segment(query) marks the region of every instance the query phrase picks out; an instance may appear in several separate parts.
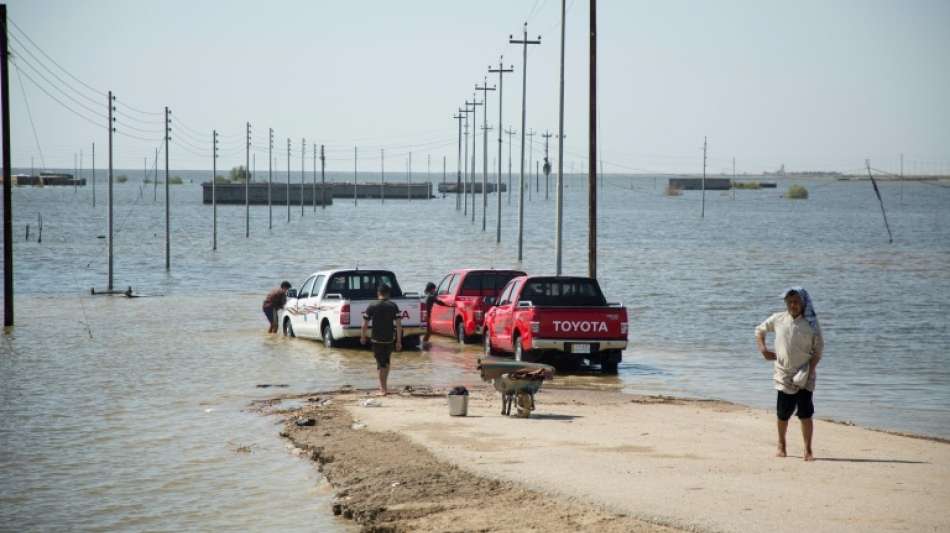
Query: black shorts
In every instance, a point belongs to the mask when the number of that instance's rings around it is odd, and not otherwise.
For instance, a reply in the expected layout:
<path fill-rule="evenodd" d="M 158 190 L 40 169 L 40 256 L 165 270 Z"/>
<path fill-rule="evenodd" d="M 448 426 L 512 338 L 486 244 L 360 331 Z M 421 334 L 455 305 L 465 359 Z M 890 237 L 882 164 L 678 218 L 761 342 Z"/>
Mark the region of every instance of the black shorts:
<path fill-rule="evenodd" d="M 390 357 L 394 349 L 394 343 L 382 343 L 373 341 L 373 353 L 376 360 L 378 369 L 388 368 L 390 365 Z"/>
<path fill-rule="evenodd" d="M 788 394 L 781 391 L 777 391 L 776 411 L 778 419 L 786 421 L 797 411 L 798 418 L 803 419 L 807 419 L 812 417 L 814 413 L 814 406 L 812 400 L 813 392 L 806 389 L 801 389 L 795 394 Z"/>
<path fill-rule="evenodd" d="M 274 318 L 275 312 L 273 308 L 264 308 L 262 309 L 268 322 L 272 324 L 274 323 Z"/>

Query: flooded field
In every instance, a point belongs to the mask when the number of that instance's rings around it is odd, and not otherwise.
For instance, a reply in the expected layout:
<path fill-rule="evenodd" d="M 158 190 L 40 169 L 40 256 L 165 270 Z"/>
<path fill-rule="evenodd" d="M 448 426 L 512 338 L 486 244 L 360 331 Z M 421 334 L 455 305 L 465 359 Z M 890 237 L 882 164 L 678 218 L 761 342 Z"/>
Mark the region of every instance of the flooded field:
<path fill-rule="evenodd" d="M 503 196 L 502 244 L 495 245 L 493 207 L 481 232 L 481 199 L 474 224 L 455 210 L 454 197 L 424 201 L 338 201 L 327 209 L 294 208 L 275 207 L 270 231 L 266 206 L 251 208 L 251 238 L 244 239 L 244 206 L 219 207 L 219 251 L 211 252 L 211 208 L 201 205 L 199 182 L 207 173 L 192 173 L 195 183 L 172 187 L 172 272 L 164 272 L 163 201 L 128 172 L 131 182 L 117 187 L 115 283 L 154 297 L 134 299 L 88 295 L 90 287 L 105 288 L 105 196 L 101 181 L 94 211 L 89 187 L 14 190 L 17 325 L 0 343 L 0 526 L 22 529 L 257 530 L 345 530 L 328 512 L 330 496 L 311 465 L 286 451 L 274 420 L 243 411 L 252 399 L 343 386 L 372 387 L 375 366 L 369 351 L 347 349 L 327 350 L 317 343 L 267 335 L 259 301 L 283 278 L 298 284 L 313 270 L 330 267 L 384 267 L 396 272 L 404 289 L 419 290 L 452 268 L 471 266 L 518 267 L 537 274 L 553 272 L 553 198 L 543 201 L 544 187 L 526 207 L 525 262 L 516 265 L 517 196 L 509 208 Z M 811 292 L 826 336 L 826 356 L 818 370 L 817 415 L 888 429 L 950 437 L 950 325 L 943 314 L 950 288 L 950 187 L 907 182 L 900 201 L 898 183 L 881 184 L 896 242 L 888 244 L 876 198 L 868 182 L 788 181 L 771 190 L 707 193 L 705 219 L 699 218 L 699 192 L 666 198 L 651 178 L 610 176 L 601 194 L 600 280 L 607 297 L 631 308 L 630 347 L 616 378 L 580 373 L 559 376 L 555 384 L 726 399 L 768 409 L 774 402 L 770 365 L 755 351 L 753 327 L 783 305 L 778 294 L 788 285 L 803 285 Z M 477 383 L 473 367 L 480 348 L 440 338 L 429 351 L 398 354 L 390 385 Z M 586 188 L 574 177 L 565 192 L 565 274 L 586 273 Z M 35 225 L 39 213 L 44 219 L 43 243 L 23 241 L 25 224 Z M 804 202 L 780 197 L 790 183 L 804 184 L 812 195 Z"/>

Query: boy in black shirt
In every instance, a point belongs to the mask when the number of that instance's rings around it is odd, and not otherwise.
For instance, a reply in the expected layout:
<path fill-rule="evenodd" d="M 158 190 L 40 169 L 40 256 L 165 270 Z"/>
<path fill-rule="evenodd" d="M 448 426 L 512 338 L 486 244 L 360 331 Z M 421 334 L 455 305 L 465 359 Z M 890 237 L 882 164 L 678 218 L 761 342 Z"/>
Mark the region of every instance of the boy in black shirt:
<path fill-rule="evenodd" d="M 402 330 L 401 325 L 401 313 L 397 305 L 389 300 L 391 290 L 388 285 L 382 284 L 377 288 L 378 302 L 371 305 L 364 311 L 361 332 L 360 342 L 365 345 L 367 341 L 367 332 L 370 320 L 372 323 L 372 335 L 373 351 L 377 364 L 380 389 L 380 394 L 384 396 L 387 394 L 387 382 L 390 364 L 390 357 L 394 347 L 396 351 L 401 351 Z"/>

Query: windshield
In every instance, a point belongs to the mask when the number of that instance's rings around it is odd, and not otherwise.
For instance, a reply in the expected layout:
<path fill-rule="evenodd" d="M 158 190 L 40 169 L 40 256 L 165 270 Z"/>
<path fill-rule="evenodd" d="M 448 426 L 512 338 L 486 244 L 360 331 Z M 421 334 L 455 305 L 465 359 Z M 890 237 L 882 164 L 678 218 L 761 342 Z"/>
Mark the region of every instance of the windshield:
<path fill-rule="evenodd" d="M 402 293 L 393 273 L 386 271 L 349 271 L 335 273 L 328 282 L 325 294 L 339 293 L 345 299 L 366 300 L 377 299 L 377 288 L 381 283 L 391 286 L 391 298 L 402 298 Z"/>
<path fill-rule="evenodd" d="M 521 294 L 520 299 L 530 301 L 537 306 L 606 306 L 606 301 L 600 290 L 596 281 L 588 278 L 533 278 L 527 282 Z"/>

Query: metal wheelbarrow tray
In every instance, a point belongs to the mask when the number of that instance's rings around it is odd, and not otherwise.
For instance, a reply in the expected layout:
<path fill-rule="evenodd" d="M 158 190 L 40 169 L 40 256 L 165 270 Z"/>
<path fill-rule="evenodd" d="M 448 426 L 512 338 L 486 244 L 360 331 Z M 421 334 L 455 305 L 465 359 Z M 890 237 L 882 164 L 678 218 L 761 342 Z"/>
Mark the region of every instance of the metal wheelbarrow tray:
<path fill-rule="evenodd" d="M 554 368 L 549 365 L 490 358 L 478 360 L 478 366 L 483 380 L 493 383 L 495 389 L 502 393 L 502 415 L 510 415 L 512 404 L 516 404 L 517 416 L 527 418 L 535 408 L 534 395 L 541 387 L 544 380 L 553 378 Z M 535 375 L 528 378 L 520 378 L 512 376 L 522 370 L 534 371 Z"/>

